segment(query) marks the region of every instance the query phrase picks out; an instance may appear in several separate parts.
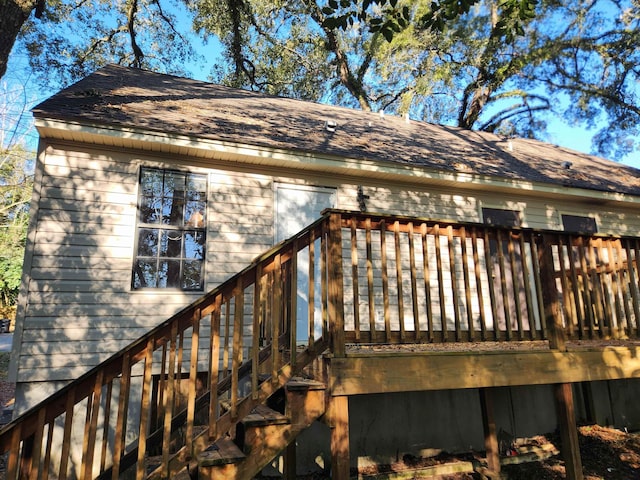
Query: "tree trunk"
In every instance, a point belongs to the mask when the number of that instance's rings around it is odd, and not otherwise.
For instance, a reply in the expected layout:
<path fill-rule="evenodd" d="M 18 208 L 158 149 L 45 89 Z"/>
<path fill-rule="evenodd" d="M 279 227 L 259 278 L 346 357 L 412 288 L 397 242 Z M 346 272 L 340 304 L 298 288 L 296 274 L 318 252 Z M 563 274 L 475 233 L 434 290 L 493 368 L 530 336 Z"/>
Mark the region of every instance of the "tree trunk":
<path fill-rule="evenodd" d="M 0 2 L 0 79 L 6 74 L 8 59 L 17 37 L 22 27 L 31 14 L 39 4 L 39 0 L 4 0 Z"/>

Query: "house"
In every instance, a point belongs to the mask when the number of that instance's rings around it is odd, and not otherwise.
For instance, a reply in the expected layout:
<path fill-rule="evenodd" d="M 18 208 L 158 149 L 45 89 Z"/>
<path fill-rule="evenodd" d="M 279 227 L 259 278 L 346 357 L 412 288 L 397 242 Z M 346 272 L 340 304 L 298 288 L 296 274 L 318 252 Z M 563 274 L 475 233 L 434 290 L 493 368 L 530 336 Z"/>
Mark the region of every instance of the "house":
<path fill-rule="evenodd" d="M 101 69 L 34 108 L 40 140 L 31 217 L 10 374 L 16 383 L 16 420 L 0 436 L 0 445 L 9 450 L 11 433 L 27 442 L 9 468 L 48 469 L 88 478 L 134 465 L 142 479 L 146 443 L 162 444 L 161 477 L 173 472 L 171 436 L 186 422 L 187 452 L 207 452 L 193 420 L 208 401 L 209 439 L 229 429 L 249 408 L 241 397 L 265 402 L 298 366 L 313 369 L 329 390 L 328 428 L 314 424 L 307 451 L 298 450 L 298 470 L 309 463 L 333 469 L 334 478 L 345 478 L 350 468 L 408 453 L 418 455 L 434 448 L 487 448 L 490 468 L 497 469 L 496 427 L 518 437 L 550 431 L 560 424 L 568 444 L 575 446 L 575 411 L 579 418 L 633 428 L 640 426 L 640 410 L 630 402 L 637 393 L 639 329 L 640 171 L 617 163 L 532 140 L 511 139 L 380 114 L 268 96 L 197 81 L 112 65 Z M 376 353 L 375 343 L 399 347 L 373 359 Z M 455 348 L 463 345 L 495 348 L 462 353 Z M 317 413 L 299 421 L 306 425 L 325 412 L 323 402 Z M 213 401 L 227 394 L 228 412 Z M 139 409 L 123 414 L 120 409 L 135 404 L 141 398 Z M 416 353 L 417 345 L 444 348 Z M 46 456 L 60 444 L 58 461 Z M 202 460 L 203 473 L 214 467 Z"/>

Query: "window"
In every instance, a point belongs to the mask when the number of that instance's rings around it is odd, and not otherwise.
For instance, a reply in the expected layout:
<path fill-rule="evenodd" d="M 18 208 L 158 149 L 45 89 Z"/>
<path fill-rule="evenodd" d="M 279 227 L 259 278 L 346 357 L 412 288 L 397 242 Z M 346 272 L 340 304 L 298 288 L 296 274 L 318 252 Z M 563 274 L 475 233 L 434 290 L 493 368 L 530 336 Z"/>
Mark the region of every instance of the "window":
<path fill-rule="evenodd" d="M 520 227 L 522 222 L 521 223 L 520 211 L 515 210 L 492 208 L 483 208 L 482 209 L 483 220 L 485 224 L 507 227 Z"/>
<path fill-rule="evenodd" d="M 595 218 L 591 217 L 566 214 L 562 214 L 561 217 L 564 230 L 568 232 L 592 234 L 597 233 L 597 224 Z"/>
<path fill-rule="evenodd" d="M 204 267 L 206 236 L 206 215 L 207 175 L 159 169 L 141 168 L 139 188 L 136 251 L 133 269 L 132 282 L 132 289 L 155 288 L 175 288 L 188 291 L 204 290 Z"/>

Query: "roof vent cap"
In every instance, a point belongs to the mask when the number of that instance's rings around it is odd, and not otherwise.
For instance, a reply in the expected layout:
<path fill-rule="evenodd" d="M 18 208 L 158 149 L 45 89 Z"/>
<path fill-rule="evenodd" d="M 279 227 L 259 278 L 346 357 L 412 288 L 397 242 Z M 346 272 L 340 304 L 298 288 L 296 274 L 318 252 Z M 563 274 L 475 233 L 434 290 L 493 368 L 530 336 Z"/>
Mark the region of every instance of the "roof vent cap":
<path fill-rule="evenodd" d="M 572 162 L 568 161 L 563 161 L 562 164 L 561 164 L 564 169 L 571 169 L 572 165 L 573 165 Z"/>
<path fill-rule="evenodd" d="M 337 122 L 336 122 L 333 120 L 326 120 L 325 123 L 325 130 L 332 133 L 336 131 L 337 126 Z"/>

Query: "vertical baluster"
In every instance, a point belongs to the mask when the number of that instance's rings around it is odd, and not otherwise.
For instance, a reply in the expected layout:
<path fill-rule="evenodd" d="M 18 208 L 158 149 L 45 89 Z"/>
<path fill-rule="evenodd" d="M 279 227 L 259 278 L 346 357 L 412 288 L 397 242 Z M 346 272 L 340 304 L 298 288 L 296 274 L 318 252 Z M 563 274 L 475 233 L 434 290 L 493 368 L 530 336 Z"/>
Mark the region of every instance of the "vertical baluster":
<path fill-rule="evenodd" d="M 569 283 L 569 279 L 565 264 L 566 260 L 565 257 L 572 258 L 568 255 L 571 250 L 571 245 L 566 245 L 567 251 L 565 255 L 565 247 L 563 237 L 559 235 L 558 240 L 558 252 L 560 272 L 560 282 L 562 290 L 562 301 L 565 319 L 566 319 L 566 330 L 569 337 L 576 336 L 574 331 L 577 319 L 575 314 L 574 301 L 571 297 L 572 295 Z"/>
<path fill-rule="evenodd" d="M 474 266 L 475 280 L 477 292 L 478 304 L 480 313 L 479 316 L 480 320 L 481 338 L 484 342 L 487 339 L 486 315 L 484 301 L 484 296 L 482 286 L 481 267 L 479 259 L 478 240 L 479 242 L 476 228 L 474 227 L 471 232 L 472 246 L 472 254 Z"/>
<path fill-rule="evenodd" d="M 29 479 L 35 480 L 41 478 L 40 473 L 40 462 L 41 458 L 43 437 L 45 425 L 46 407 L 41 407 L 38 412 L 36 427 L 33 437 L 33 443 L 31 457 L 31 463 L 29 466 Z M 23 472 L 23 477 L 24 475 L 26 472 Z"/>
<path fill-rule="evenodd" d="M 73 422 L 76 389 L 73 386 L 67 393 L 65 405 L 65 419 L 63 433 L 63 438 L 59 469 L 58 478 L 60 480 L 67 479 L 69 458 L 71 442 L 71 437 Z M 13 478 L 12 474 L 9 478 Z M 12 444 L 17 445 L 17 442 Z"/>
<path fill-rule="evenodd" d="M 323 222 L 322 226 L 321 245 L 321 292 L 321 310 L 323 339 L 327 340 L 329 336 L 328 313 L 328 271 L 327 252 L 328 222 Z"/>
<path fill-rule="evenodd" d="M 277 254 L 274 259 L 274 267 L 273 310 L 273 314 L 271 324 L 272 329 L 271 334 L 272 341 L 271 348 L 272 368 L 271 373 L 271 377 L 274 382 L 277 379 L 280 362 L 279 339 L 280 332 L 279 330 L 282 313 L 283 290 L 282 289 L 282 262 L 281 255 Z"/>
<path fill-rule="evenodd" d="M 171 423 L 173 415 L 175 400 L 176 364 L 178 333 L 178 322 L 172 322 L 169 343 L 169 354 L 168 367 L 166 372 L 161 373 L 167 377 L 164 383 L 167 389 L 165 398 L 163 425 L 162 454 L 162 477 L 166 479 L 169 474 L 170 447 L 171 439 Z M 167 349 L 165 345 L 163 352 Z"/>
<path fill-rule="evenodd" d="M 138 439 L 138 450 L 136 470 L 136 480 L 143 480 L 146 475 L 145 461 L 146 455 L 146 442 L 148 430 L 151 389 L 153 354 L 154 340 L 149 338 L 146 345 L 144 367 L 141 404 L 140 415 L 140 425 Z"/>
<path fill-rule="evenodd" d="M 371 342 L 375 343 L 377 337 L 375 319 L 374 285 L 373 264 L 372 242 L 371 225 L 371 219 L 367 217 L 365 223 L 366 260 L 367 278 L 368 295 L 369 319 Z"/>
<path fill-rule="evenodd" d="M 123 356 L 118 398 L 118 407 L 115 431 L 112 474 L 112 480 L 116 480 L 119 476 L 120 464 L 121 459 L 124 452 L 126 435 L 127 416 L 128 410 L 131 373 L 130 354 L 126 352 Z"/>
<path fill-rule="evenodd" d="M 242 286 L 242 280 L 240 276 L 232 294 L 234 301 L 234 312 L 233 335 L 231 373 L 231 415 L 232 419 L 236 420 L 238 415 L 237 411 L 239 390 L 239 368 L 242 361 L 243 314 L 244 294 Z M 274 334 L 273 342 L 277 345 L 278 341 Z M 278 325 L 279 321 L 272 321 L 273 325 Z M 279 254 L 276 258 L 280 258 Z"/>
<path fill-rule="evenodd" d="M 531 245 L 532 252 L 533 272 L 535 288 L 537 294 L 538 312 L 540 320 L 541 334 L 543 339 L 547 339 L 547 329 L 545 319 L 545 308 L 543 294 L 543 289 L 541 275 L 541 269 L 539 259 L 541 254 L 539 251 L 538 239 L 532 238 Z M 544 243 L 539 247 L 544 249 Z"/>
<path fill-rule="evenodd" d="M 298 265 L 297 260 L 299 248 L 298 238 L 296 238 L 292 243 L 292 253 L 290 263 L 290 283 L 291 287 L 289 290 L 289 328 L 288 328 L 290 344 L 290 361 L 291 367 L 295 370 L 297 358 L 296 359 L 297 351 L 297 294 L 298 286 L 297 273 Z"/>
<path fill-rule="evenodd" d="M 611 275 L 612 281 L 612 292 L 614 300 L 617 318 L 618 336 L 626 337 L 628 331 L 630 315 L 627 302 L 621 302 L 621 294 L 625 291 L 622 287 L 622 277 L 624 273 L 621 257 L 620 240 L 605 239 L 609 256 L 610 264 L 612 271 Z M 612 247 L 614 242 L 616 243 L 616 248 Z"/>
<path fill-rule="evenodd" d="M 156 424 L 153 428 L 160 425 L 161 420 L 164 416 L 164 409 L 166 406 L 165 395 L 167 378 L 166 374 L 167 368 L 167 342 L 163 342 L 161 349 L 161 359 L 160 372 L 158 378 L 158 385 L 152 393 L 152 418 Z"/>
<path fill-rule="evenodd" d="M 42 471 L 39 480 L 48 480 L 49 476 L 49 471 L 51 467 L 51 460 L 52 446 L 54 427 L 54 422 L 52 422 L 47 425 L 47 432 L 46 447 L 44 456 L 44 460 L 42 466 Z"/>
<path fill-rule="evenodd" d="M 421 238 L 423 261 L 423 273 L 427 321 L 427 340 L 432 343 L 434 339 L 433 314 L 431 300 L 431 284 L 429 264 L 429 257 L 427 235 L 427 223 L 421 223 Z"/>
<path fill-rule="evenodd" d="M 391 338 L 390 313 L 390 307 L 389 290 L 387 266 L 386 235 L 386 224 L 383 219 L 380 223 L 380 233 L 381 255 L 381 272 L 382 280 L 383 302 L 383 312 L 385 327 L 385 341 L 389 342 Z"/>
<path fill-rule="evenodd" d="M 410 270 L 411 284 L 412 311 L 413 313 L 415 342 L 420 342 L 422 337 L 420 327 L 420 323 L 418 302 L 417 281 L 417 272 L 415 255 L 414 234 L 414 226 L 412 222 L 409 222 L 408 227 L 409 249 Z"/>
<path fill-rule="evenodd" d="M 469 268 L 468 267 L 467 240 L 466 231 L 464 226 L 459 229 L 460 233 L 460 237 L 462 258 L 463 276 L 465 292 L 466 313 L 467 317 L 468 337 L 469 341 L 475 341 L 475 334 L 473 318 L 472 303 Z"/>
<path fill-rule="evenodd" d="M 220 362 L 221 361 L 220 352 L 220 333 L 222 300 L 222 294 L 217 294 L 214 300 L 214 309 L 211 315 L 210 362 L 210 380 L 209 427 L 209 438 L 213 439 L 217 438 L 218 396 L 218 389 Z"/>
<path fill-rule="evenodd" d="M 530 233 L 521 232 L 519 245 L 522 263 L 523 279 L 526 303 L 527 327 L 529 330 L 529 339 L 533 340 L 537 338 L 537 333 L 535 327 L 535 313 L 533 297 L 533 287 L 531 283 L 531 273 L 528 260 L 531 254 L 531 246 L 533 242 Z"/>
<path fill-rule="evenodd" d="M 258 264 L 256 267 L 256 279 L 254 284 L 253 311 L 252 336 L 252 367 L 251 371 L 252 399 L 255 400 L 258 398 L 259 377 L 259 365 L 260 341 L 260 322 L 262 311 L 261 307 L 262 301 L 262 291 L 261 286 L 263 273 L 262 264 Z"/>
<path fill-rule="evenodd" d="M 458 284 L 455 261 L 456 256 L 455 247 L 455 242 L 453 234 L 453 227 L 449 225 L 446 227 L 449 262 L 449 266 L 451 279 L 451 287 L 453 300 L 455 335 L 455 341 L 461 341 L 461 323 L 460 316 Z"/>
<path fill-rule="evenodd" d="M 21 452 L 20 450 L 22 423 L 21 423 L 12 428 L 11 443 L 12 447 L 9 452 L 6 469 L 6 478 L 11 479 L 16 479 L 18 474 L 18 469 Z M 64 477 L 59 475 L 60 479 L 66 478 L 66 469 Z M 68 445 L 67 447 L 67 457 L 68 455 Z M 66 418 L 65 420 L 65 428 L 66 426 Z M 63 446 L 63 454 L 64 452 L 64 444 Z M 73 410 L 73 404 L 71 408 Z"/>
<path fill-rule="evenodd" d="M 439 299 L 439 306 L 441 317 L 441 327 L 442 341 L 446 342 L 448 339 L 445 296 L 442 262 L 440 238 L 439 225 L 436 223 L 433 227 L 433 232 L 436 251 L 436 263 L 438 283 Z"/>
<path fill-rule="evenodd" d="M 579 338 L 584 338 L 587 328 L 592 329 L 589 320 L 589 307 L 586 301 L 586 297 L 583 296 L 581 289 L 581 284 L 584 289 L 584 271 L 582 275 L 583 280 L 582 284 L 578 275 L 576 266 L 579 265 L 582 271 L 582 263 L 581 246 L 576 239 L 570 238 L 567 244 L 567 251 L 569 260 L 571 280 L 576 315 L 578 320 Z M 578 258 L 574 256 L 574 248 L 577 250 Z M 586 319 L 589 325 L 584 324 Z"/>
<path fill-rule="evenodd" d="M 496 234 L 497 242 L 498 268 L 499 267 L 501 291 L 503 302 L 503 310 L 505 317 L 505 325 L 506 339 L 511 341 L 513 336 L 512 331 L 511 319 L 510 298 L 507 285 L 506 276 L 507 275 L 504 254 L 504 247 L 501 230 L 497 230 Z"/>
<path fill-rule="evenodd" d="M 308 276 L 309 280 L 308 289 L 308 344 L 309 348 L 313 348 L 315 336 L 315 275 L 316 265 L 315 242 L 316 241 L 315 234 L 315 230 L 310 230 L 309 249 L 309 257 Z"/>
<path fill-rule="evenodd" d="M 518 332 L 518 340 L 523 340 L 524 338 L 522 311 L 520 303 L 520 297 L 521 287 L 519 279 L 519 274 L 523 270 L 517 266 L 514 238 L 514 233 L 510 231 L 508 241 L 508 249 L 510 264 L 510 268 L 513 290 L 513 294 L 511 297 L 513 300 L 515 309 Z M 523 257 L 521 251 L 521 260 Z"/>
<path fill-rule="evenodd" d="M 636 240 L 625 239 L 625 249 L 627 261 L 627 268 L 629 279 L 628 284 L 627 284 L 630 291 L 635 321 L 635 332 L 631 331 L 632 326 L 630 325 L 630 336 L 637 338 L 640 332 L 640 295 L 638 283 L 640 281 L 637 274 L 638 249 L 637 251 L 638 241 Z M 631 243 L 635 243 L 636 249 L 633 249 Z"/>
<path fill-rule="evenodd" d="M 93 392 L 87 398 L 87 416 L 85 426 L 82 459 L 80 473 L 80 478 L 88 479 L 93 478 L 93 460 L 95 452 L 95 445 L 97 434 L 97 424 L 99 415 L 102 384 L 104 371 L 100 369 L 97 374 L 94 384 Z"/>
<path fill-rule="evenodd" d="M 354 320 L 355 338 L 356 342 L 359 342 L 361 337 L 360 332 L 359 300 L 358 257 L 358 249 L 356 231 L 356 219 L 352 218 L 350 221 L 351 233 L 351 256 L 352 270 L 353 308 Z"/>
<path fill-rule="evenodd" d="M 485 265 L 487 273 L 489 292 L 492 317 L 493 331 L 494 340 L 499 340 L 499 318 L 500 318 L 497 305 L 495 287 L 495 276 L 493 268 L 493 262 L 491 244 L 491 240 L 488 229 L 484 228 L 484 251 Z"/>
<path fill-rule="evenodd" d="M 401 343 L 406 342 L 406 335 L 404 321 L 404 304 L 403 281 L 402 262 L 400 240 L 399 221 L 396 220 L 393 224 L 395 252 L 396 274 L 397 291 L 398 317 Z"/>
<path fill-rule="evenodd" d="M 230 318 L 231 298 L 227 298 L 225 302 L 225 322 L 223 360 L 222 364 L 223 370 L 223 376 L 225 377 L 230 374 L 230 370 L 229 366 L 230 358 L 229 352 L 230 346 L 230 340 L 231 336 L 230 331 Z"/>
<path fill-rule="evenodd" d="M 187 417 L 186 428 L 186 439 L 185 446 L 190 455 L 193 450 L 193 430 L 195 415 L 195 407 L 198 367 L 199 345 L 199 333 L 201 317 L 201 311 L 199 308 L 195 310 L 192 326 L 192 333 L 190 365 L 188 389 Z"/>
<path fill-rule="evenodd" d="M 601 338 L 610 334 L 613 319 L 609 303 L 610 300 L 606 294 L 605 290 L 606 284 L 606 274 L 602 260 L 602 255 L 596 255 L 596 244 L 601 251 L 601 239 L 597 239 L 589 238 L 587 243 L 586 258 L 589 266 L 591 286 L 593 290 L 592 300 L 598 325 L 600 326 L 600 334 Z M 599 256 L 602 269 L 599 269 Z M 598 274 L 598 270 L 602 270 L 602 274 Z"/>
<path fill-rule="evenodd" d="M 111 409 L 113 390 L 113 379 L 107 383 L 107 389 L 105 395 L 105 406 L 103 428 L 102 434 L 100 462 L 100 473 L 104 472 L 107 466 L 108 445 L 109 441 Z"/>
<path fill-rule="evenodd" d="M 582 285 L 583 289 L 581 293 L 581 300 L 583 300 L 585 317 L 588 323 L 589 334 L 589 338 L 593 340 L 596 326 L 595 323 L 593 307 L 593 302 L 591 296 L 589 269 L 587 263 L 584 243 L 582 237 L 577 237 L 576 241 L 576 245 L 578 249 L 579 261 L 582 275 Z"/>

